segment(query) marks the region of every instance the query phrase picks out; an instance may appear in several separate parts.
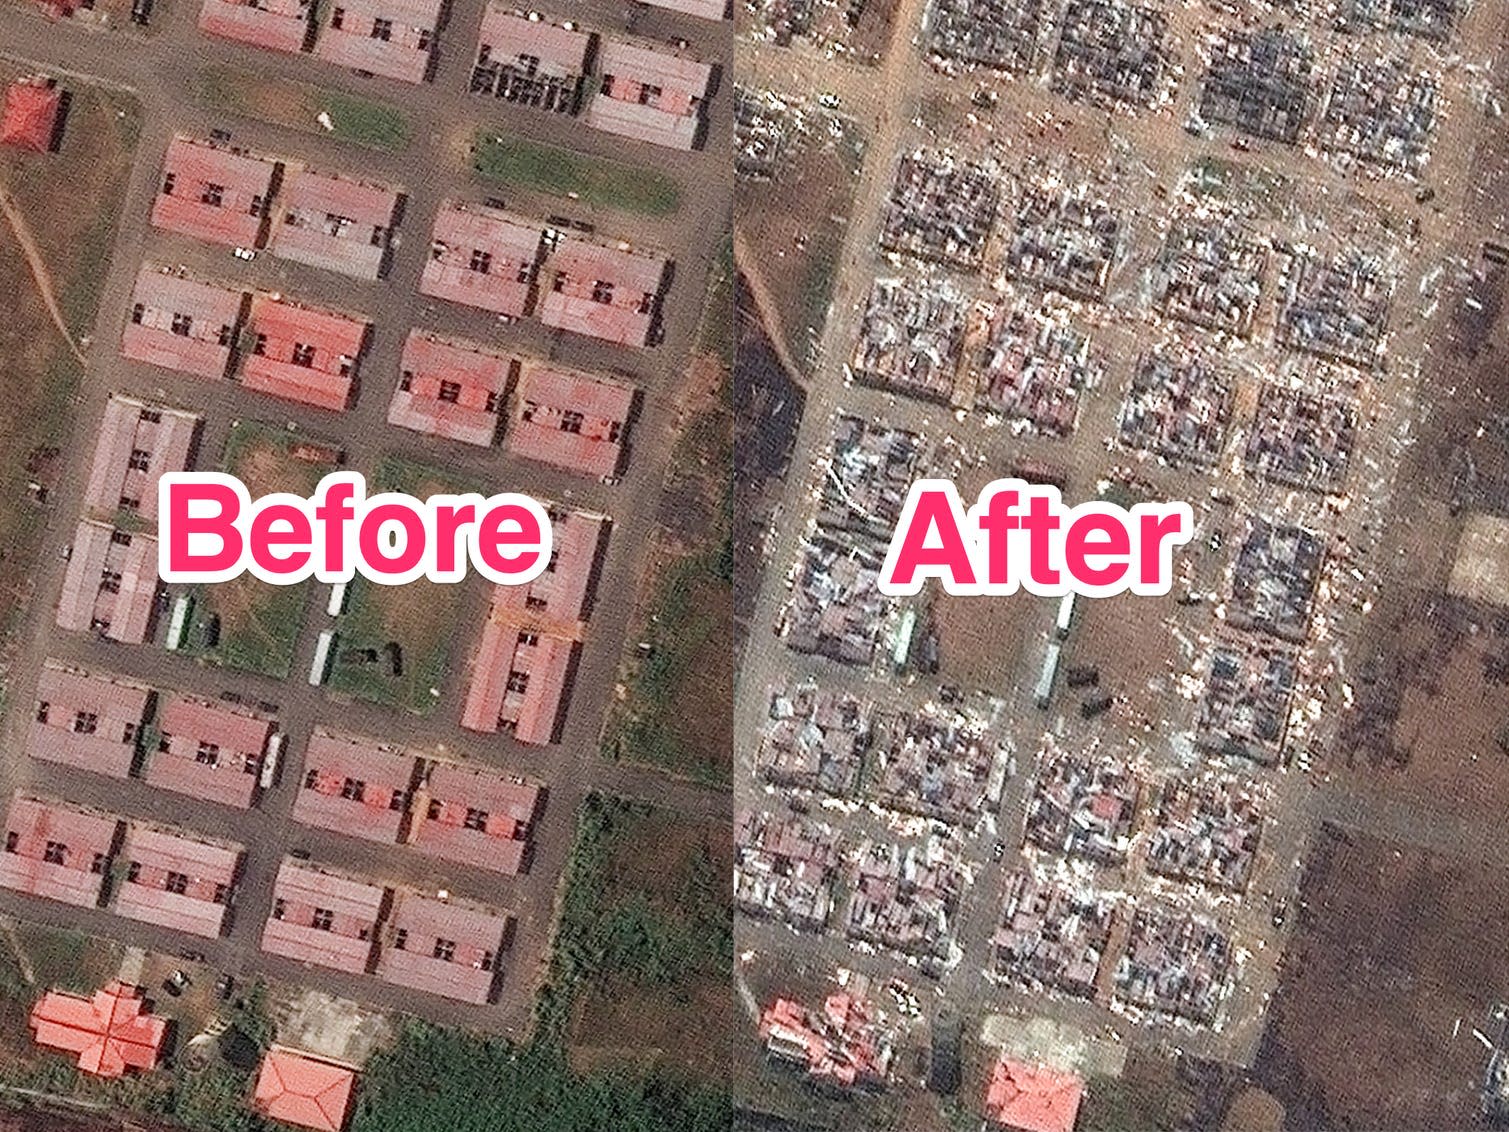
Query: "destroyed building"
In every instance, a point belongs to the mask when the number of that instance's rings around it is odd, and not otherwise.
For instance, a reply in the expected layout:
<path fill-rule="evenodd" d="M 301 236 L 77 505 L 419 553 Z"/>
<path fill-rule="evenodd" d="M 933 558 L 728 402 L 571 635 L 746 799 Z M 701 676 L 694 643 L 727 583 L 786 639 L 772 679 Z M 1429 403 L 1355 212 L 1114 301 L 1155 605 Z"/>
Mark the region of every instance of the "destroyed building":
<path fill-rule="evenodd" d="M 761 1013 L 758 1031 L 771 1058 L 803 1067 L 811 1080 L 843 1089 L 882 1087 L 888 1080 L 897 1033 L 883 1014 L 871 1007 L 861 989 L 850 993 L 840 992 L 827 996 L 820 1012 L 791 999 L 779 999 Z"/>
<path fill-rule="evenodd" d="M 1233 959 L 1230 939 L 1213 921 L 1164 908 L 1141 907 L 1134 916 L 1128 940 L 1115 970 L 1116 997 L 1130 1005 L 1204 1024 L 1213 1022 L 1228 988 Z"/>
<path fill-rule="evenodd" d="M 1256 137 L 1294 145 L 1308 118 L 1313 98 L 1311 79 L 1315 52 L 1302 34 L 1275 27 L 1235 29 L 1217 34 L 1211 49 L 1212 56 L 1202 82 L 1199 100 L 1199 114 L 1206 122 L 1227 126 Z"/>
<path fill-rule="evenodd" d="M 1031 991 L 1054 990 L 1086 999 L 1093 997 L 1110 938 L 1115 904 L 1108 897 L 1052 881 L 1041 880 L 1024 870 L 1008 875 L 1000 925 L 992 939 L 992 970 L 1014 987 Z"/>
<path fill-rule="evenodd" d="M 1014 230 L 1007 244 L 1002 266 L 1009 276 L 1075 297 L 1096 300 L 1103 299 L 1123 233 L 1123 217 L 1085 183 L 1067 189 L 1054 183 L 1026 183 L 1018 201 Z"/>
<path fill-rule="evenodd" d="M 1344 394 L 1322 395 L 1267 382 L 1261 389 L 1246 448 L 1246 464 L 1264 479 L 1327 494 L 1341 493 L 1357 434 L 1358 412 L 1355 402 Z"/>
<path fill-rule="evenodd" d="M 1129 766 L 1119 758 L 1069 754 L 1048 748 L 1039 757 L 1040 766 L 1028 807 L 1025 828 L 1025 841 L 1052 852 L 1081 857 L 1111 865 L 1123 863 L 1127 858 L 1140 787 Z"/>
<path fill-rule="evenodd" d="M 825 656 L 847 664 L 868 666 L 877 660 L 877 651 L 887 633 L 892 602 L 879 591 L 877 584 L 885 548 L 859 542 L 852 538 L 835 538 L 818 531 L 803 544 L 791 597 L 783 621 L 783 635 L 792 651 Z"/>
<path fill-rule="evenodd" d="M 1197 717 L 1196 742 L 1203 747 L 1221 754 L 1242 756 L 1267 765 L 1276 765 L 1282 757 L 1289 724 L 1290 705 L 1298 680 L 1298 657 L 1294 646 L 1250 636 L 1243 639 L 1225 638 L 1214 643 L 1207 655 L 1205 689 Z"/>
<path fill-rule="evenodd" d="M 963 345 L 967 310 L 966 297 L 955 284 L 941 278 L 877 278 L 871 290 L 850 365 L 856 380 L 914 397 L 945 402 L 952 397 Z"/>
<path fill-rule="evenodd" d="M 1248 520 L 1246 536 L 1233 564 L 1232 594 L 1227 621 L 1240 628 L 1263 631 L 1289 640 L 1302 641 L 1308 636 L 1311 609 L 1324 557 L 1323 536 L 1295 525 L 1277 523 L 1255 515 Z"/>
<path fill-rule="evenodd" d="M 1155 347 L 1140 358 L 1120 414 L 1119 435 L 1125 445 L 1155 453 L 1172 463 L 1188 463 L 1208 467 L 1219 460 L 1231 414 L 1235 387 L 1230 372 L 1204 358 L 1199 352 L 1174 345 Z"/>
<path fill-rule="evenodd" d="M 1317 142 L 1323 149 L 1399 172 L 1418 173 L 1426 163 L 1429 143 L 1439 115 L 1439 82 L 1431 75 L 1415 70 L 1408 60 L 1363 49 L 1341 59 L 1327 84 L 1323 109 L 1316 126 Z"/>
<path fill-rule="evenodd" d="M 1396 280 L 1377 257 L 1355 249 L 1328 260 L 1309 254 L 1294 254 L 1287 265 L 1275 334 L 1278 341 L 1290 348 L 1365 368 L 1373 368 L 1380 360 Z"/>
<path fill-rule="evenodd" d="M 922 439 L 914 433 L 850 415 L 841 415 L 836 419 L 831 455 L 823 473 L 817 521 L 824 528 L 857 532 L 881 541 L 888 541 L 899 519 L 911 483 L 923 475 L 925 460 Z"/>
<path fill-rule="evenodd" d="M 857 786 L 870 734 L 870 705 L 854 696 L 819 689 L 815 682 L 808 681 L 771 691 L 767 720 L 761 732 L 756 760 L 757 770 L 764 779 L 777 785 L 810 789 L 841 796 L 852 794 Z"/>
<path fill-rule="evenodd" d="M 1000 202 L 1001 174 L 992 163 L 963 160 L 950 153 L 918 150 L 901 158 L 882 226 L 880 241 L 882 249 L 973 271 L 981 266 Z"/>
<path fill-rule="evenodd" d="M 1045 0 L 933 0 L 928 25 L 930 29 L 929 51 L 938 60 L 1020 74 L 1035 73 L 1051 41 L 1051 24 L 1054 5 Z"/>
<path fill-rule="evenodd" d="M 753 180 L 769 180 L 774 176 L 783 153 L 785 140 L 791 125 L 789 111 L 784 100 L 771 91 L 754 91 L 737 86 L 734 101 L 734 162 L 737 175 Z"/>
<path fill-rule="evenodd" d="M 737 907 L 744 913 L 781 922 L 800 929 L 822 932 L 833 909 L 833 887 L 841 858 L 838 833 L 830 827 L 794 814 L 753 811 L 742 814 L 735 824 L 735 855 L 734 896 Z"/>
<path fill-rule="evenodd" d="M 998 304 L 988 312 L 980 338 L 971 351 L 971 373 L 978 407 L 1027 422 L 1046 434 L 1062 436 L 1072 433 L 1077 423 L 1082 393 L 1098 385 L 1104 371 L 1098 356 L 1092 352 L 1090 338 L 1071 323 L 1067 306 L 1049 300 L 1041 304 Z"/>
<path fill-rule="evenodd" d="M 1147 867 L 1155 873 L 1238 892 L 1245 890 L 1255 864 L 1263 823 L 1257 801 L 1247 784 L 1233 777 L 1179 777 L 1163 783 L 1155 790 L 1151 806 L 1153 827 L 1147 850 Z"/>
<path fill-rule="evenodd" d="M 1061 22 L 1059 39 L 1052 66 L 1050 87 L 1055 93 L 1100 105 L 1123 103 L 1146 107 L 1156 103 L 1171 72 L 1171 61 L 1167 43 L 1167 19 L 1161 11 L 1125 0 L 1070 0 Z"/>
<path fill-rule="evenodd" d="M 1260 300 L 1268 252 L 1240 218 L 1228 215 L 1190 217 L 1172 225 L 1151 275 L 1160 310 L 1167 316 L 1215 331 L 1241 336 L 1249 334 Z"/>
<path fill-rule="evenodd" d="M 867 841 L 857 852 L 849 878 L 851 893 L 845 915 L 845 934 L 849 937 L 928 960 L 941 961 L 948 959 L 959 903 L 974 881 L 971 869 L 958 855 L 934 838 L 924 846 L 911 845 L 904 851 L 894 843 Z"/>
<path fill-rule="evenodd" d="M 1442 43 L 1450 39 L 1468 6 L 1469 0 L 1340 0 L 1336 14 L 1338 25 L 1345 30 L 1357 32 L 1388 30 Z"/>
<path fill-rule="evenodd" d="M 969 825 L 999 804 L 1004 768 L 1004 752 L 996 735 L 984 722 L 961 711 L 930 705 L 916 711 L 877 711 L 873 724 L 872 764 L 875 795 L 882 805 L 901 811 Z"/>

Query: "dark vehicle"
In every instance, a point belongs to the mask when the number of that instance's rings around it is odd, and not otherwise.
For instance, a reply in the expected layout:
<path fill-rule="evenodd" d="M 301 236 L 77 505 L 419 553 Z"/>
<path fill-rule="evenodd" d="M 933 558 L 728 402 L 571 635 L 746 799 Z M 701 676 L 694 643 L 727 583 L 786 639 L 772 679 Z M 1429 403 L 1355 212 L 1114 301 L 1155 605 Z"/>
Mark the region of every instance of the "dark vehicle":
<path fill-rule="evenodd" d="M 178 997 L 191 985 L 191 979 L 183 970 L 175 970 L 165 979 L 162 985 L 164 990 L 171 996 Z"/>
<path fill-rule="evenodd" d="M 311 855 L 309 850 L 302 848 L 295 848 L 290 851 L 289 856 L 295 859 L 305 861 L 310 860 Z"/>
<path fill-rule="evenodd" d="M 956 686 L 948 684 L 942 684 L 940 688 L 939 696 L 940 700 L 943 704 L 956 704 L 962 701 L 963 697 L 962 691 Z"/>
<path fill-rule="evenodd" d="M 1093 698 L 1082 703 L 1080 710 L 1082 718 L 1088 719 L 1093 718 L 1109 710 L 1114 702 L 1114 697 L 1108 694 Z"/>
<path fill-rule="evenodd" d="M 229 1000 L 233 992 L 235 984 L 234 978 L 229 973 L 222 973 L 215 983 L 215 996 L 221 1001 Z"/>
<path fill-rule="evenodd" d="M 1080 665 L 1067 668 L 1065 674 L 1066 685 L 1072 688 L 1089 687 L 1098 685 L 1099 679 L 1098 667 Z"/>

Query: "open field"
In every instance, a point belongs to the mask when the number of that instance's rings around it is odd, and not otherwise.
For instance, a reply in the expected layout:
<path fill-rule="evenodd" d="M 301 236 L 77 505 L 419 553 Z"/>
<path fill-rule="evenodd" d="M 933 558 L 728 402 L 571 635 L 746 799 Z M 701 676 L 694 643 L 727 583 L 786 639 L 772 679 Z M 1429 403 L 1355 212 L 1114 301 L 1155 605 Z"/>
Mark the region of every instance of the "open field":
<path fill-rule="evenodd" d="M 578 154 L 561 148 L 482 130 L 477 135 L 474 147 L 474 169 L 485 179 L 556 197 L 567 197 L 593 206 L 654 216 L 670 215 L 680 207 L 680 192 L 672 180 L 650 169 Z"/>
<path fill-rule="evenodd" d="M 62 319 L 75 343 L 90 335 L 103 274 L 98 267 L 113 239 L 128 170 L 139 131 L 139 107 L 125 95 L 75 84 L 59 152 L 45 155 L 8 150 L 0 158 L 0 188 L 24 222 L 44 264 Z M 55 326 L 10 224 L 0 219 L 0 288 L 7 297 L 5 318 L 0 326 L 0 364 L 10 405 L 27 405 L 26 412 L 6 412 L 0 422 L 0 591 L 7 630 L 23 607 L 46 513 L 30 497 L 29 482 L 51 487 L 58 474 L 56 449 L 66 437 L 80 371 L 78 360 Z M 0 80 L 9 81 L 16 69 L 0 65 Z"/>
<path fill-rule="evenodd" d="M 250 117 L 299 131 L 330 135 L 374 150 L 398 151 L 406 145 L 412 129 L 400 110 L 383 102 L 355 97 L 340 91 L 310 83 L 260 78 L 223 67 L 209 67 L 198 70 L 193 83 L 194 98 L 206 108 Z M 328 119 L 328 126 L 321 121 L 322 114 Z"/>
<path fill-rule="evenodd" d="M 190 637 L 185 647 L 223 665 L 276 678 L 288 676 L 303 621 L 309 585 L 273 586 L 246 573 L 229 582 L 199 589 Z M 242 479 L 254 499 L 275 492 L 284 492 L 310 497 L 322 476 L 335 469 L 339 450 L 322 441 L 257 422 L 242 422 L 235 425 L 227 442 L 224 470 Z"/>
<path fill-rule="evenodd" d="M 380 586 L 357 577 L 349 585 L 345 612 L 336 623 L 337 646 L 326 687 L 378 704 L 395 707 L 420 715 L 430 714 L 450 669 L 450 656 L 455 643 L 467 583 L 437 584 L 423 578 L 405 586 Z M 370 494 L 399 491 L 424 500 L 432 495 L 473 490 L 473 485 L 462 483 L 451 473 L 389 457 L 380 464 L 371 479 Z"/>

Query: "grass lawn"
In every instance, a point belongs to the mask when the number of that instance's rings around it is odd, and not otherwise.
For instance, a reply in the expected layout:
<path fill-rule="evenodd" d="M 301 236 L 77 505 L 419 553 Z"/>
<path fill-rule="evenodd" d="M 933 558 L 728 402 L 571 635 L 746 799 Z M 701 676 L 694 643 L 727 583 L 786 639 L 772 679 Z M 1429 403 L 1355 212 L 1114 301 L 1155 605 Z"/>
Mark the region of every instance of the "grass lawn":
<path fill-rule="evenodd" d="M 407 145 L 412 131 L 402 112 L 387 103 L 357 97 L 311 83 L 265 79 L 223 67 L 205 67 L 196 72 L 192 86 L 194 99 L 203 107 L 256 118 L 276 125 L 317 134 L 327 134 L 374 150 L 397 151 Z M 319 119 L 322 114 L 330 121 L 328 127 Z"/>
<path fill-rule="evenodd" d="M 553 196 L 574 198 L 590 205 L 655 216 L 669 215 L 680 207 L 680 193 L 672 180 L 653 170 L 582 155 L 560 148 L 481 130 L 476 136 L 474 166 L 482 178 Z"/>
<path fill-rule="evenodd" d="M 227 582 L 197 588 L 191 623 L 183 649 L 229 667 L 284 679 L 290 672 L 304 616 L 309 585 L 275 586 L 246 574 Z M 241 422 L 234 427 L 227 442 L 224 469 L 243 480 L 253 498 L 275 492 L 289 492 L 306 498 L 312 494 L 321 478 L 336 467 L 334 446 L 308 436 L 258 422 Z M 211 626 L 218 620 L 218 642 L 210 646 Z"/>
<path fill-rule="evenodd" d="M 378 586 L 358 576 L 348 587 L 346 612 L 337 622 L 337 648 L 326 687 L 374 703 L 425 715 L 432 713 L 438 697 L 431 690 L 441 688 L 449 672 L 451 651 L 457 640 L 464 583 L 439 584 L 423 579 L 401 586 Z M 380 464 L 369 484 L 369 495 L 387 491 L 403 492 L 422 499 L 437 493 L 457 493 L 481 489 L 447 472 L 391 457 Z M 400 651 L 401 671 L 395 674 L 389 653 L 395 643 Z"/>

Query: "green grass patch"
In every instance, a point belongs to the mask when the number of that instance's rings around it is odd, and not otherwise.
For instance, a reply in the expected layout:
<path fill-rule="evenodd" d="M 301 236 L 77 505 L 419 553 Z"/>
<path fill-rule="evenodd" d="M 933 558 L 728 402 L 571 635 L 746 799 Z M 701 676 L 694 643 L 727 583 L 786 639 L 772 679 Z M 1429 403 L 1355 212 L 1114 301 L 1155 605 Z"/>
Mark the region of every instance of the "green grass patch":
<path fill-rule="evenodd" d="M 480 130 L 475 141 L 474 169 L 485 179 L 548 195 L 576 199 L 590 205 L 653 216 L 670 215 L 680 207 L 680 193 L 673 180 L 654 170 L 587 156 L 553 146 Z"/>
<path fill-rule="evenodd" d="M 205 67 L 196 72 L 190 84 L 193 101 L 206 108 L 250 117 L 296 130 L 335 137 L 371 149 L 392 152 L 404 149 L 413 134 L 408 120 L 398 108 L 382 101 L 357 97 L 338 90 L 304 82 L 270 79 L 224 67 Z M 320 120 L 322 115 L 330 123 L 328 127 Z"/>
<path fill-rule="evenodd" d="M 717 358 L 731 370 L 735 360 L 735 322 L 734 315 L 736 274 L 732 235 L 727 235 L 721 245 L 709 278 L 708 291 L 698 338 L 698 347 L 700 352 Z"/>

